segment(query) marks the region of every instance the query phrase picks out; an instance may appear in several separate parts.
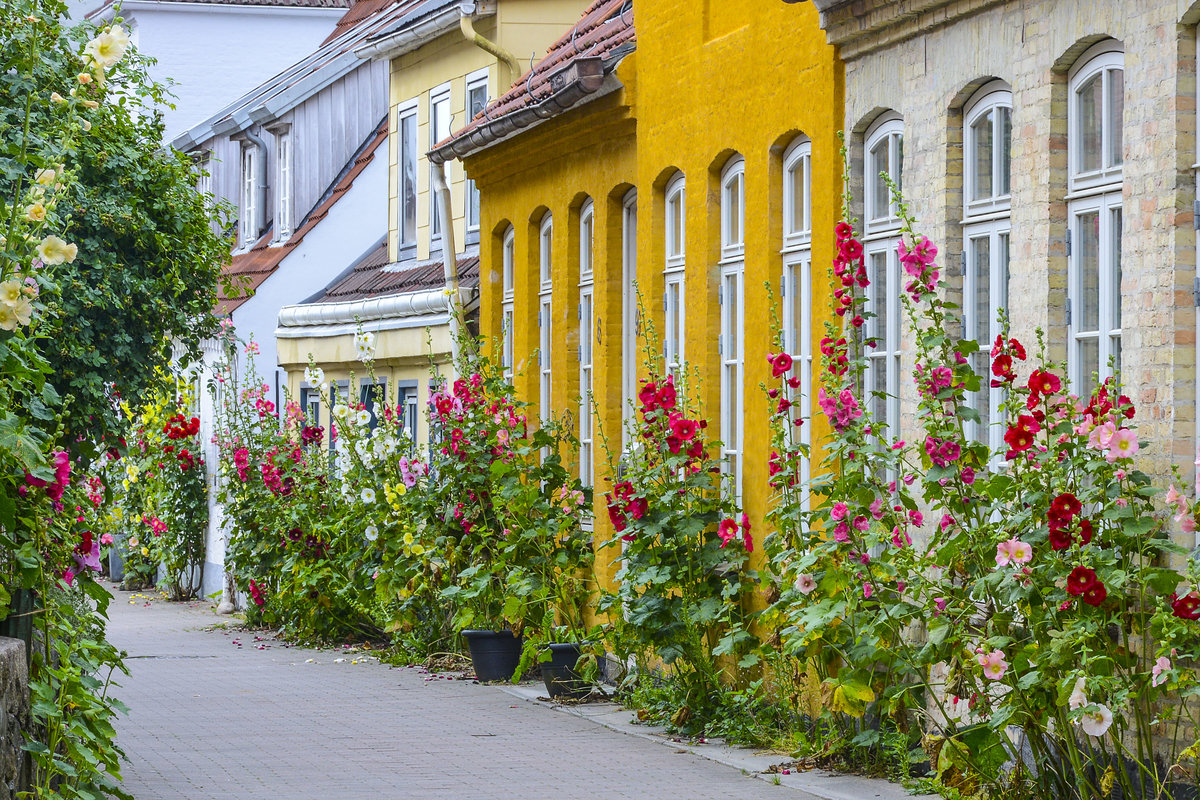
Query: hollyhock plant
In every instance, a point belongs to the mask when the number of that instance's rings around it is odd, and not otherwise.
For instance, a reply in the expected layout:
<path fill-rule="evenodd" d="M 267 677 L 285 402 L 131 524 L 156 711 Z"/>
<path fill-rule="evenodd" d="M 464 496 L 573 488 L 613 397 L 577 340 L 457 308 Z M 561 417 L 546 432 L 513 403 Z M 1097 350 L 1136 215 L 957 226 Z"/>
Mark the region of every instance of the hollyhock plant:
<path fill-rule="evenodd" d="M 810 709 L 823 748 L 876 747 L 884 731 L 928 750 L 935 776 L 990 796 L 1093 798 L 1120 791 L 1128 797 L 1196 784 L 1200 690 L 1194 665 L 1200 657 L 1200 562 L 1190 550 L 1199 505 L 1172 488 L 1164 515 L 1151 479 L 1136 468 L 1146 442 L 1138 439 L 1136 409 L 1115 378 L 1101 379 L 1089 398 L 1072 396 L 1061 365 L 1048 361 L 1042 332 L 1002 333 L 985 343 L 960 338 L 961 316 L 938 267 L 936 247 L 914 230 L 901 197 L 896 198 L 904 224 L 898 253 L 908 281 L 903 296 L 905 351 L 912 355 L 915 410 L 901 419 L 903 438 L 880 413 L 897 400 L 870 380 L 872 300 L 857 279 L 853 227 L 847 219 L 836 229 L 834 323 L 824 333 L 820 374 L 811 379 L 831 432 L 819 444 L 826 461 L 803 483 L 773 480 L 772 532 L 763 542 L 779 589 L 765 617 L 782 621 L 778 645 L 764 650 L 781 675 L 795 675 L 798 694 L 820 686 L 820 707 Z M 772 413 L 772 470 L 781 475 L 806 464 L 815 451 L 794 436 L 789 420 Z M 997 387 L 1004 399 L 984 415 L 975 398 Z M 991 452 L 984 425 L 1004 432 L 999 452 Z M 859 315 L 869 323 L 857 331 L 850 320 Z M 764 390 L 784 391 L 778 376 Z M 1127 769 L 1106 770 L 1119 757 Z"/>

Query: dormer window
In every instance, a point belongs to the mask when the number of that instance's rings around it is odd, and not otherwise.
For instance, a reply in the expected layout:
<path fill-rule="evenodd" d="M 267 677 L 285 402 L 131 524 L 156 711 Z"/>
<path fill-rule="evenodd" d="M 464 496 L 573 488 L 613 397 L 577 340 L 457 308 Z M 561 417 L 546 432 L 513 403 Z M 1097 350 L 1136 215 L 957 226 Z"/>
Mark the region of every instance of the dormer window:
<path fill-rule="evenodd" d="M 258 155 L 254 146 L 244 146 L 241 152 L 240 206 L 239 223 L 240 242 L 243 248 L 249 248 L 258 235 L 257 181 L 256 176 Z"/>
<path fill-rule="evenodd" d="M 276 241 L 283 242 L 290 238 L 293 229 L 292 145 L 290 132 L 282 131 L 276 135 L 277 150 L 276 189 L 276 212 L 275 217 Z"/>

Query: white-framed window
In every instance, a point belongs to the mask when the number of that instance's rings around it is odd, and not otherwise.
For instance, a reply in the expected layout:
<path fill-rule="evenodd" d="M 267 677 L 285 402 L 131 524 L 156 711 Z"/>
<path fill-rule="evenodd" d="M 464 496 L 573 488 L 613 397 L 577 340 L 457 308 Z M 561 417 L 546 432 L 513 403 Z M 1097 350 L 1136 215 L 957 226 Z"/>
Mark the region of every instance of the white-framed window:
<path fill-rule="evenodd" d="M 579 478 L 584 486 L 592 486 L 594 481 L 593 416 L 593 352 L 594 332 L 593 328 L 594 312 L 593 300 L 594 296 L 594 204 L 589 198 L 581 208 L 579 218 L 579 277 L 578 328 L 579 344 L 578 358 L 579 366 L 579 394 L 580 398 L 578 428 L 579 450 Z"/>
<path fill-rule="evenodd" d="M 212 205 L 213 183 L 211 170 L 212 164 L 212 151 L 206 150 L 194 157 L 196 173 L 196 188 L 198 193 L 204 196 L 206 204 Z"/>
<path fill-rule="evenodd" d="M 397 121 L 397 131 L 398 151 L 397 155 L 398 231 L 398 247 L 402 249 L 415 246 L 417 233 L 417 166 L 418 152 L 417 141 L 418 105 L 415 99 L 399 106 Z"/>
<path fill-rule="evenodd" d="M 744 179 L 745 161 L 739 156 L 733 156 L 724 168 L 721 177 L 721 252 L 718 300 L 720 311 L 720 337 L 718 345 L 721 368 L 721 415 L 722 469 L 727 478 L 726 488 L 739 503 L 742 492 L 741 479 L 743 468 L 744 342 L 744 287 L 745 257 L 743 240 L 745 199 Z"/>
<path fill-rule="evenodd" d="M 997 452 L 1003 444 L 1004 425 L 997 412 L 1006 395 L 1003 387 L 990 387 L 991 346 L 1001 329 L 998 318 L 1000 310 L 1008 307 L 1008 289 L 1011 219 L 1010 175 L 1011 168 L 1012 93 L 1007 83 L 997 80 L 989 83 L 976 92 L 964 108 L 963 148 L 964 200 L 963 229 L 963 306 L 964 338 L 977 342 L 980 348 L 972 357 L 972 368 L 981 378 L 981 389 L 968 397 L 968 402 L 980 415 L 979 423 L 967 422 L 967 434 Z"/>
<path fill-rule="evenodd" d="M 244 146 L 241 151 L 241 158 L 239 230 L 242 248 L 249 248 L 258 236 L 258 188 L 256 175 L 258 154 L 255 146 Z"/>
<path fill-rule="evenodd" d="M 485 68 L 468 75 L 466 79 L 466 122 L 470 121 L 486 107 L 488 99 L 488 70 Z M 465 183 L 465 198 L 466 230 L 468 234 L 478 235 L 480 222 L 480 196 L 474 181 L 469 179 Z"/>
<path fill-rule="evenodd" d="M 552 313 L 553 288 L 552 281 L 552 263 L 553 217 L 548 211 L 542 219 L 539 228 L 539 248 L 538 252 L 540 281 L 539 294 L 539 372 L 540 376 L 539 413 L 543 423 L 551 418 L 553 393 L 552 374 L 552 350 L 553 346 Z"/>
<path fill-rule="evenodd" d="M 811 445 L 812 330 L 811 325 L 811 141 L 802 135 L 787 148 L 783 160 L 783 272 L 781 280 L 781 293 L 786 349 L 793 358 L 793 374 L 800 379 L 800 387 L 789 392 L 789 397 L 805 425 L 791 428 L 791 435 L 797 437 L 795 443 Z M 800 479 L 803 493 L 802 502 L 807 511 L 809 500 L 807 488 L 811 471 L 809 459 L 802 459 Z"/>
<path fill-rule="evenodd" d="M 665 192 L 664 328 L 664 358 L 666 374 L 677 375 L 685 362 L 686 295 L 685 290 L 686 244 L 686 189 L 684 175 L 680 172 L 668 182 Z"/>
<path fill-rule="evenodd" d="M 276 135 L 277 158 L 276 215 L 276 241 L 285 242 L 291 235 L 293 227 L 292 142 L 290 131 L 282 131 Z"/>
<path fill-rule="evenodd" d="M 1068 375 L 1073 392 L 1085 398 L 1095 387 L 1095 374 L 1102 380 L 1113 373 L 1110 362 L 1119 370 L 1121 350 L 1121 278 L 1124 86 L 1123 81 L 1123 54 L 1118 43 L 1109 39 L 1086 50 L 1069 73 L 1068 128 L 1068 279 L 1067 283 Z"/>
<path fill-rule="evenodd" d="M 430 139 L 429 146 L 431 148 L 450 135 L 451 116 L 450 101 L 450 84 L 445 84 L 430 91 L 429 105 L 430 109 L 429 122 Z M 446 170 L 446 165 L 430 163 L 430 232 L 431 242 L 440 240 L 443 224 L 439 207 L 433 192 L 433 171 L 439 169 Z"/>
<path fill-rule="evenodd" d="M 899 438 L 900 405 L 899 401 L 900 355 L 901 280 L 898 252 L 900 221 L 896 203 L 883 176 L 887 175 L 898 187 L 902 185 L 903 148 L 903 122 L 896 113 L 886 113 L 873 123 L 867 131 L 864 149 L 865 222 L 864 235 L 865 265 L 870 283 L 866 293 L 868 318 L 864 327 L 864 336 L 876 339 L 877 346 L 867 350 L 868 358 L 865 379 L 868 406 L 877 424 L 884 424 L 890 438 Z"/>
<path fill-rule="evenodd" d="M 633 417 L 637 392 L 637 337 L 640 326 L 637 290 L 637 199 L 636 190 L 631 190 L 623 197 L 622 210 L 622 282 L 621 297 L 622 319 L 621 347 L 622 361 L 622 429 L 625 437 L 623 444 L 626 448 L 632 445 L 628 423 Z"/>
<path fill-rule="evenodd" d="M 502 240 L 502 295 L 501 304 L 502 318 L 501 322 L 502 342 L 502 364 L 504 379 L 511 384 L 513 377 L 513 339 L 515 284 L 515 230 L 510 226 L 505 233 Z"/>

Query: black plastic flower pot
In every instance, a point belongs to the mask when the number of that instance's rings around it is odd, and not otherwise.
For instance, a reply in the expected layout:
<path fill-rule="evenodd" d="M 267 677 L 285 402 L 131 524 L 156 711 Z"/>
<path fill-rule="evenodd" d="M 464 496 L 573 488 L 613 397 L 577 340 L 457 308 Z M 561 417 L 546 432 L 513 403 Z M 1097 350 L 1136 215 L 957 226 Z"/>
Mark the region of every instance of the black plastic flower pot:
<path fill-rule="evenodd" d="M 591 693 L 593 687 L 591 683 L 580 678 L 575 669 L 577 663 L 583 652 L 582 645 L 575 643 L 556 643 L 548 645 L 552 659 L 541 663 L 541 671 L 544 684 L 550 697 L 555 698 L 561 697 L 579 699 L 586 697 Z"/>
<path fill-rule="evenodd" d="M 522 651 L 522 638 L 514 635 L 511 631 L 465 630 L 460 634 L 467 642 L 476 677 L 480 681 L 511 681 L 519 665 Z"/>

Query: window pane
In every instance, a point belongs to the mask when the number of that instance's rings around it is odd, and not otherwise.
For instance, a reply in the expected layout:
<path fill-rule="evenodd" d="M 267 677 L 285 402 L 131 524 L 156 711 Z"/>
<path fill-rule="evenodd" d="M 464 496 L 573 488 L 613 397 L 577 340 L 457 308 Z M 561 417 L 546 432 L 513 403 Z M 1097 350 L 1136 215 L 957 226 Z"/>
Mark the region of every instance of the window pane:
<path fill-rule="evenodd" d="M 895 134 L 893 137 L 895 142 L 894 157 L 890 173 L 898 189 L 902 194 L 904 189 L 902 167 L 903 169 L 903 155 L 904 151 L 902 134 Z"/>
<path fill-rule="evenodd" d="M 552 228 L 548 226 L 543 228 L 540 237 L 540 279 L 543 284 L 551 282 L 551 263 L 552 254 L 551 250 L 552 240 Z"/>
<path fill-rule="evenodd" d="M 867 177 L 873 188 L 872 194 L 871 215 L 873 219 L 886 218 L 889 214 L 889 200 L 887 187 L 881 174 L 888 172 L 888 138 L 884 137 L 872 148 L 868 162 L 868 169 L 870 173 Z"/>
<path fill-rule="evenodd" d="M 989 300 L 990 294 L 991 238 L 986 235 L 971 240 L 971 259 L 974 270 L 974 318 L 972 328 L 968 333 L 971 338 L 985 345 L 990 326 L 992 314 Z M 973 302 L 970 297 L 966 302 Z"/>
<path fill-rule="evenodd" d="M 987 444 L 989 437 L 988 427 L 990 423 L 990 393 L 989 389 L 990 371 L 990 356 L 988 350 L 981 350 L 971 355 L 972 368 L 981 378 L 981 390 L 972 394 L 972 405 L 978 412 L 980 416 L 980 421 L 976 428 L 976 440 Z"/>
<path fill-rule="evenodd" d="M 472 119 L 483 110 L 486 104 L 487 94 L 487 88 L 485 83 L 472 86 L 469 90 L 469 96 L 468 101 L 469 109 L 468 111 L 469 119 Z"/>
<path fill-rule="evenodd" d="M 736 246 L 742 244 L 742 209 L 741 205 L 742 197 L 742 176 L 739 174 L 731 178 L 726 190 L 726 239 L 724 243 L 727 246 Z"/>
<path fill-rule="evenodd" d="M 886 368 L 887 358 L 883 356 L 872 358 L 871 391 L 876 392 L 881 396 L 872 396 L 871 403 L 871 408 L 875 424 L 885 425 L 887 421 L 887 372 Z"/>
<path fill-rule="evenodd" d="M 580 302 L 580 361 L 586 367 L 592 363 L 592 296 L 590 292 L 581 295 Z M 590 390 L 590 385 L 583 387 Z"/>
<path fill-rule="evenodd" d="M 878 350 L 883 351 L 888 349 L 886 338 L 888 329 L 887 304 L 888 289 L 887 282 L 887 252 L 875 252 L 870 255 L 871 274 L 870 279 L 871 292 L 868 310 L 876 315 L 869 330 L 869 335 L 880 338 Z"/>
<path fill-rule="evenodd" d="M 1086 172 L 1099 169 L 1102 164 L 1102 117 L 1103 99 L 1102 74 L 1097 74 L 1082 85 L 1077 95 L 1078 141 L 1073 143 L 1076 153 L 1076 167 L 1078 172 Z"/>
<path fill-rule="evenodd" d="M 400 125 L 402 172 L 401 179 L 402 183 L 400 200 L 401 206 L 400 214 L 401 218 L 400 238 L 402 243 L 410 244 L 416 241 L 416 119 L 414 114 L 401 118 Z"/>
<path fill-rule="evenodd" d="M 726 279 L 723 304 L 726 308 L 727 320 L 727 334 L 726 343 L 730 346 L 726 356 L 726 360 L 735 360 L 740 350 L 740 332 L 736 324 L 738 297 L 738 281 L 735 276 L 731 276 Z"/>
<path fill-rule="evenodd" d="M 1099 368 L 1099 344 L 1097 338 L 1089 338 L 1078 341 L 1080 387 L 1079 385 L 1078 395 L 1086 400 L 1091 394 L 1095 387 L 1095 381 L 1093 375 Z"/>
<path fill-rule="evenodd" d="M 1096 331 L 1099 326 L 1099 287 L 1100 273 L 1099 250 L 1099 212 L 1093 211 L 1077 215 L 1076 231 L 1078 240 L 1078 294 L 1077 309 L 1073 309 L 1077 317 L 1076 327 L 1078 331 Z"/>
<path fill-rule="evenodd" d="M 1114 369 L 1119 373 L 1122 367 L 1121 360 L 1121 337 L 1118 335 L 1110 337 L 1110 351 Z M 1107 372 L 1107 364 L 1106 369 Z"/>
<path fill-rule="evenodd" d="M 804 289 L 801 285 L 802 265 L 795 265 L 790 272 L 788 289 L 790 295 L 792 310 L 792 355 L 798 356 L 809 352 L 809 343 L 803 341 L 807 297 L 804 296 Z"/>
<path fill-rule="evenodd" d="M 972 175 L 974 184 L 971 200 L 977 200 L 991 197 L 993 193 L 993 142 L 994 116 L 993 111 L 989 110 L 972 124 L 973 156 Z"/>
<path fill-rule="evenodd" d="M 807 159 L 801 158 L 794 164 L 790 174 L 790 183 L 792 195 L 792 211 L 790 223 L 790 232 L 795 233 L 808 230 L 807 215 L 807 206 L 808 202 L 807 191 Z"/>
<path fill-rule="evenodd" d="M 1109 81 L 1109 138 L 1111 154 L 1111 165 L 1118 166 L 1123 163 L 1123 112 L 1124 98 L 1123 71 L 1118 69 L 1108 71 Z"/>
<path fill-rule="evenodd" d="M 997 295 L 994 299 L 993 309 L 1009 308 L 1008 290 L 1009 284 L 1009 266 L 1010 262 L 1009 247 L 1009 233 L 1005 232 L 998 235 L 997 246 L 999 251 L 995 262 L 999 271 L 999 279 L 997 288 Z M 994 313 L 991 322 L 996 322 Z"/>
<path fill-rule="evenodd" d="M 1111 275 L 1112 281 L 1111 294 L 1113 303 L 1112 324 L 1113 330 L 1122 328 L 1121 299 L 1122 267 L 1121 258 L 1122 226 L 1122 213 L 1121 208 L 1111 209 L 1112 245 L 1111 259 L 1112 267 Z"/>
<path fill-rule="evenodd" d="M 514 251 L 515 240 L 510 237 L 506 237 L 503 246 L 503 288 L 506 293 L 514 291 L 514 260 L 515 256 Z"/>
<path fill-rule="evenodd" d="M 1011 109 L 1004 107 L 999 107 L 995 110 L 996 116 L 996 137 L 995 148 L 997 152 L 997 165 L 994 190 L 997 196 L 1010 194 L 1011 155 Z"/>

